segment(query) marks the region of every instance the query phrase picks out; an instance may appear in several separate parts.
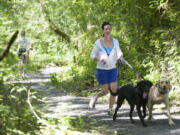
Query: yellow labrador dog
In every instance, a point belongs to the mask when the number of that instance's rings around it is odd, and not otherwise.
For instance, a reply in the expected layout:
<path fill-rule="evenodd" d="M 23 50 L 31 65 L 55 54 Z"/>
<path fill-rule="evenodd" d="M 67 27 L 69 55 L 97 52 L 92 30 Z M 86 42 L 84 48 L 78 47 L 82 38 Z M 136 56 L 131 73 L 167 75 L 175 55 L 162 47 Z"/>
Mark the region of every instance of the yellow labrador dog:
<path fill-rule="evenodd" d="M 148 100 L 148 104 L 146 105 L 148 105 L 149 113 L 149 118 L 147 118 L 151 121 L 153 121 L 154 120 L 152 116 L 153 105 L 155 104 L 159 104 L 164 103 L 166 107 L 167 111 L 168 121 L 169 119 L 169 125 L 174 125 L 174 121 L 173 123 L 170 113 L 169 104 L 169 96 L 168 91 L 170 87 L 170 83 L 168 79 L 164 78 L 160 78 L 157 84 L 153 85 L 150 89 Z"/>

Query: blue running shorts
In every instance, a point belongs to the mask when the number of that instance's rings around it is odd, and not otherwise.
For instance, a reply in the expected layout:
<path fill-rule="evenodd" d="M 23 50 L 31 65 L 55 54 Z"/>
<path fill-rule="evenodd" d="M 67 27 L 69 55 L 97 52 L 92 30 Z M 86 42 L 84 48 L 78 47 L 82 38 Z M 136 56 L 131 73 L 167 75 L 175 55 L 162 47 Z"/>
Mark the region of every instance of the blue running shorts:
<path fill-rule="evenodd" d="M 96 77 L 100 85 L 107 84 L 114 82 L 118 81 L 117 80 L 117 77 L 118 73 L 117 72 L 117 68 L 113 68 L 115 69 L 106 70 L 102 69 L 97 69 L 97 72 Z"/>

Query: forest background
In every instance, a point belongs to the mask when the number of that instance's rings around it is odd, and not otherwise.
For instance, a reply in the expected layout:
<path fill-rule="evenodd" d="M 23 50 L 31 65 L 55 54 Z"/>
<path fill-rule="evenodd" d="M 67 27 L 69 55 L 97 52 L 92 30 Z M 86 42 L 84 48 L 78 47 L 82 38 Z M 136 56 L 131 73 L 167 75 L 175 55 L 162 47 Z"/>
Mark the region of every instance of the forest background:
<path fill-rule="evenodd" d="M 119 40 L 120 46 L 126 60 L 143 76 L 147 79 L 156 82 L 160 76 L 166 74 L 171 81 L 172 91 L 171 96 L 171 100 L 180 101 L 179 93 L 180 89 L 180 4 L 180 0 L 0 0 L 0 58 L 2 58 L 0 62 L 0 125 L 0 134 L 34 134 L 42 126 L 35 117 L 32 117 L 32 113 L 27 103 L 27 88 L 20 84 L 16 85 L 12 84 L 6 84 L 11 80 L 16 80 L 18 77 L 18 60 L 15 41 L 11 46 L 7 54 L 3 55 L 8 43 L 15 32 L 26 31 L 26 36 L 30 38 L 33 49 L 30 54 L 31 62 L 30 71 L 36 71 L 41 68 L 54 66 L 64 68 L 64 74 L 52 74 L 50 83 L 58 89 L 83 96 L 89 96 L 94 93 L 90 89 L 98 86 L 95 76 L 96 68 L 96 63 L 90 59 L 90 53 L 96 40 L 102 36 L 101 26 L 102 22 L 107 21 L 111 23 L 112 27 L 112 36 Z M 122 85 L 131 82 L 136 82 L 137 79 L 135 73 L 125 65 L 119 66 L 119 84 Z M 33 103 L 37 103 L 42 97 L 34 91 Z M 42 110 L 38 110 L 40 116 Z"/>

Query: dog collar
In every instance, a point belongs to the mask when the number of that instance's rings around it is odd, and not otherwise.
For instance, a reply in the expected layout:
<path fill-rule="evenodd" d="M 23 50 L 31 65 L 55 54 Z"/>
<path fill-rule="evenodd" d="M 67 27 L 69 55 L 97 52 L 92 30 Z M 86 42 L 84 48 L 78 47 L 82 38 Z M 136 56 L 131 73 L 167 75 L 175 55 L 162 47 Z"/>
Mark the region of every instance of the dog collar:
<path fill-rule="evenodd" d="M 159 91 L 159 93 L 163 95 L 163 94 L 167 94 L 168 93 L 168 89 L 166 92 Z"/>

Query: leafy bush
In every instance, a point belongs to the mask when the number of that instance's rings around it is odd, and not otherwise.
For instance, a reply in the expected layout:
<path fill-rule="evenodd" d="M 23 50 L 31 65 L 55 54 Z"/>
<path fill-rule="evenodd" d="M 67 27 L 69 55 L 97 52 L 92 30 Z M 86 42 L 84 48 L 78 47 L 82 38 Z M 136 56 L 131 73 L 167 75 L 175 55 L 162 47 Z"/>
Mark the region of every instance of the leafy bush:
<path fill-rule="evenodd" d="M 11 135 L 18 134 L 23 134 L 21 135 L 29 134 L 36 135 L 40 125 L 35 117 L 33 116 L 31 111 L 27 103 L 27 91 L 26 87 L 17 84 L 15 85 L 9 85 L 7 88 L 5 85 L 1 85 L 0 90 L 0 96 L 1 94 L 0 101 L 1 102 L 0 109 L 0 116 L 1 120 L 0 123 L 1 131 L 0 129 L 0 134 L 7 134 Z M 36 95 L 33 95 L 34 99 L 33 98 L 34 102 L 36 99 Z"/>

